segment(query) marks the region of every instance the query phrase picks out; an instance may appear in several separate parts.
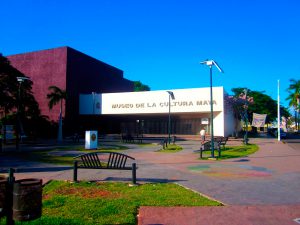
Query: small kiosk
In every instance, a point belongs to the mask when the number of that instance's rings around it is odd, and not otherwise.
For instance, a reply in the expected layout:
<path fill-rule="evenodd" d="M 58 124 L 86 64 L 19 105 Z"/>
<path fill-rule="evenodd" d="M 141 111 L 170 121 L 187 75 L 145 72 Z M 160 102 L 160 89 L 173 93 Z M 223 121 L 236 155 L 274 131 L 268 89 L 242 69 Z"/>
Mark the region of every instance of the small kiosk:
<path fill-rule="evenodd" d="M 97 149 L 98 145 L 98 138 L 97 131 L 86 131 L 85 134 L 85 149 Z"/>

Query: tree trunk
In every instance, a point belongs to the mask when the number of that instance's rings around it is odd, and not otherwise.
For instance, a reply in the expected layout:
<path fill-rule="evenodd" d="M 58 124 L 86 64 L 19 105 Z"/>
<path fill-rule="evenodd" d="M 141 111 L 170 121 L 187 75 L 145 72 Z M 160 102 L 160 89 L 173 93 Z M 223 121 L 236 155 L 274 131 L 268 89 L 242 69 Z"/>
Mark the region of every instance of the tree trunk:
<path fill-rule="evenodd" d="M 61 100 L 60 109 L 59 119 L 58 130 L 58 136 L 57 140 L 60 144 L 63 140 L 62 129 L 62 102 Z"/>

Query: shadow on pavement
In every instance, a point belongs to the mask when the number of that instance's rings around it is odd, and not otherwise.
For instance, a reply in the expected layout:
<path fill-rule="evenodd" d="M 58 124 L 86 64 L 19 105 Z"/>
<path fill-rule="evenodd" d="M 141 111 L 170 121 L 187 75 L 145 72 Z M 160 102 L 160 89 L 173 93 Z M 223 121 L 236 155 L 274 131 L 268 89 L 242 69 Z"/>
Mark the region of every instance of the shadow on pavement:
<path fill-rule="evenodd" d="M 239 159 L 237 160 L 232 161 L 234 162 L 246 162 L 251 160 L 248 159 Z"/>
<path fill-rule="evenodd" d="M 187 181 L 188 180 L 171 179 L 152 178 L 137 178 L 137 182 L 141 182 L 154 183 L 171 183 L 183 181 Z M 103 181 L 130 181 L 133 179 L 129 178 L 113 177 L 108 177 Z"/>
<path fill-rule="evenodd" d="M 22 173 L 39 172 L 56 172 L 60 171 L 69 170 L 73 168 L 74 167 L 67 166 L 65 167 L 42 167 L 20 168 L 13 168 L 15 169 L 15 173 Z M 8 172 L 8 169 L 10 168 L 1 168 L 0 171 L 0 173 L 4 173 Z"/>

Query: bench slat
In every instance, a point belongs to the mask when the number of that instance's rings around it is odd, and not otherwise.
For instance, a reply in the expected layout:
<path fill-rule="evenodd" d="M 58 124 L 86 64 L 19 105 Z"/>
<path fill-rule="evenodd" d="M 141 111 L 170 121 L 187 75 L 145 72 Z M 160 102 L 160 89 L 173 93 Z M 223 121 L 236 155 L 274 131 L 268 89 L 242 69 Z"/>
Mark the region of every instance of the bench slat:
<path fill-rule="evenodd" d="M 90 167 L 94 168 L 95 166 L 92 155 L 87 155 L 86 160 L 87 158 L 87 162 Z"/>
<path fill-rule="evenodd" d="M 93 154 L 91 155 L 93 160 L 92 160 L 94 163 L 95 167 L 100 168 L 102 168 L 101 162 L 97 154 Z"/>
<path fill-rule="evenodd" d="M 126 164 L 127 157 L 124 157 L 123 155 L 121 162 L 120 162 L 122 167 L 124 168 Z"/>
<path fill-rule="evenodd" d="M 88 155 L 84 155 L 80 157 L 82 158 L 81 159 L 84 167 L 89 167 L 90 166 L 89 163 L 88 159 Z"/>
<path fill-rule="evenodd" d="M 120 168 L 118 165 L 118 161 L 120 157 L 120 155 L 116 154 L 114 154 L 114 158 L 113 165 L 114 168 Z"/>
<path fill-rule="evenodd" d="M 92 164 L 90 159 L 90 155 L 84 155 L 86 156 L 82 156 L 82 160 L 85 167 L 92 167 Z"/>
<path fill-rule="evenodd" d="M 112 159 L 114 159 L 114 155 L 110 153 L 109 156 L 108 163 L 107 164 L 107 168 L 113 167 L 111 166 L 114 160 Z"/>
<path fill-rule="evenodd" d="M 119 155 L 117 163 L 117 167 L 122 168 L 124 168 L 126 163 L 126 158 L 128 158 L 123 155 Z"/>
<path fill-rule="evenodd" d="M 121 164 L 120 163 L 123 157 L 121 156 L 123 155 L 117 155 L 115 162 L 116 162 L 115 166 L 118 168 L 122 168 Z"/>
<path fill-rule="evenodd" d="M 92 153 L 94 154 L 89 154 L 83 155 L 80 157 L 82 161 L 84 167 L 98 168 L 102 168 L 102 167 L 101 163 L 97 155 L 97 154 Z"/>

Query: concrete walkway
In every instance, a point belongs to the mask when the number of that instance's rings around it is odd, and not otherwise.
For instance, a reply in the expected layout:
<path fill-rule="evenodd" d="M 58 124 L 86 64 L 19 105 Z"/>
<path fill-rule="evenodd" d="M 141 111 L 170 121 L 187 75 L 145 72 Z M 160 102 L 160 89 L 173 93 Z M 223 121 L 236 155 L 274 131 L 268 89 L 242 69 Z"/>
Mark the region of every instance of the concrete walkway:
<path fill-rule="evenodd" d="M 251 142 L 259 145 L 260 151 L 248 157 L 221 161 L 206 161 L 196 162 L 184 153 L 193 150 L 194 145 L 180 153 L 180 157 L 173 156 L 166 159 L 159 159 L 147 158 L 161 164 L 163 163 L 170 168 L 177 168 L 177 176 L 186 179 L 178 179 L 177 182 L 183 185 L 224 203 L 226 207 L 173 207 L 167 208 L 145 207 L 141 207 L 138 220 L 140 224 L 166 224 L 179 225 L 224 224 L 239 225 L 256 224 L 260 225 L 269 224 L 279 225 L 286 224 L 300 224 L 300 149 L 295 149 L 273 139 L 252 139 Z"/>
<path fill-rule="evenodd" d="M 250 143 L 255 143 L 259 145 L 260 151 L 248 157 L 221 161 L 208 161 L 198 160 L 199 154 L 194 151 L 199 149 L 199 141 L 186 141 L 177 143 L 184 147 L 183 151 L 171 154 L 155 152 L 160 146 L 141 147 L 134 145 L 129 145 L 131 149 L 124 152 L 136 158 L 138 167 L 137 176 L 138 183 L 149 182 L 175 182 L 225 204 L 225 207 L 174 207 L 168 208 L 142 207 L 139 211 L 138 224 L 145 224 L 243 224 L 298 224 L 294 220 L 300 216 L 300 149 L 296 149 L 274 139 L 264 138 L 250 139 Z M 51 179 L 72 180 L 72 171 L 70 167 L 55 166 L 48 164 L 41 164 L 6 158 L 0 159 L 0 163 L 2 171 L 11 166 L 17 168 L 19 173 L 15 174 L 18 179 L 26 177 L 42 178 L 45 182 Z M 130 172 L 122 171 L 111 171 L 81 170 L 78 178 L 84 180 L 131 181 Z M 227 142 L 231 145 L 237 145 L 236 141 Z"/>

